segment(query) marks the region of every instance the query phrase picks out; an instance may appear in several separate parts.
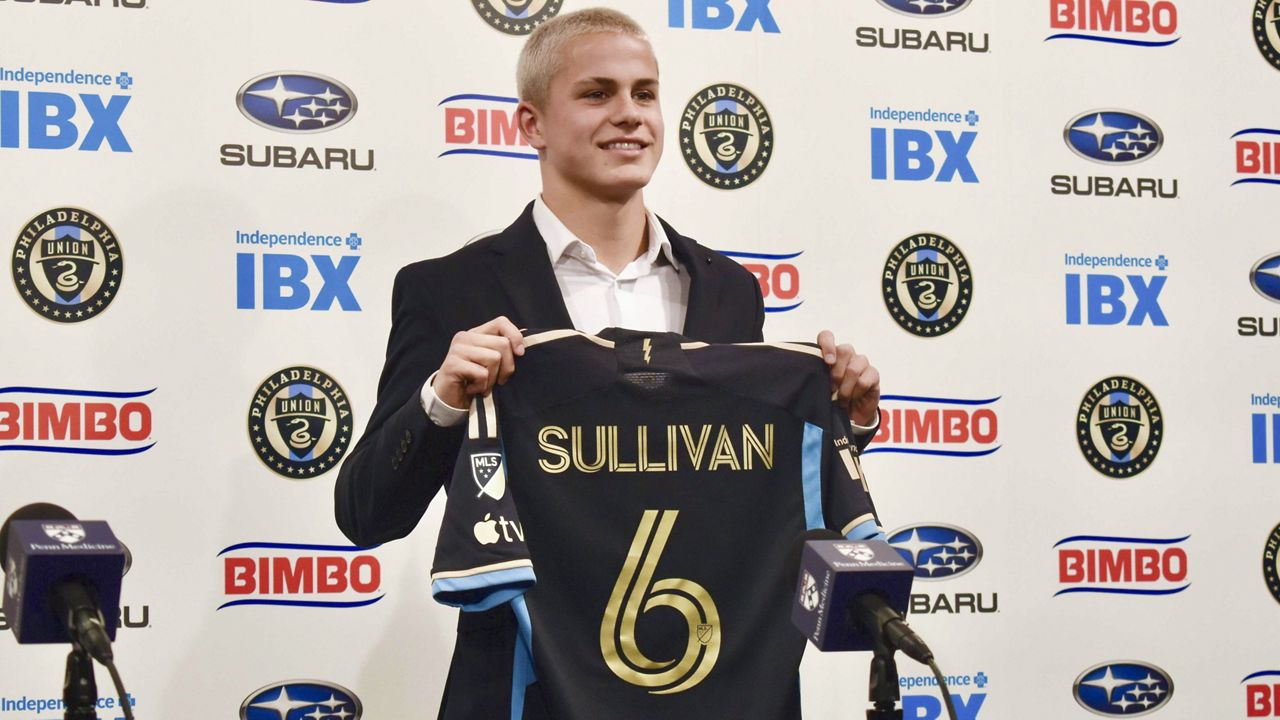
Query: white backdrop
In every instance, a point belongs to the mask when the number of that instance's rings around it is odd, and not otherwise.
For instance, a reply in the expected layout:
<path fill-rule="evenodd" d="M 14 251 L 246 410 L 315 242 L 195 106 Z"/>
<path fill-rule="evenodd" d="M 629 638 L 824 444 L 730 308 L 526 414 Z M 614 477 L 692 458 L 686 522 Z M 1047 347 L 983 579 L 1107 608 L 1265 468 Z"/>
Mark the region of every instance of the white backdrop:
<path fill-rule="evenodd" d="M 1277 606 L 1259 562 L 1277 521 L 1276 339 L 1240 335 L 1239 317 L 1273 329 L 1278 309 L 1247 278 L 1255 264 L 1280 252 L 1270 219 L 1277 189 L 1237 164 L 1236 140 L 1269 142 L 1280 125 L 1280 75 L 1254 41 L 1252 2 L 1159 1 L 1160 32 L 1052 26 L 1064 2 L 973 0 L 953 11 L 881 0 L 843 2 L 616 0 L 649 30 L 661 64 L 667 150 L 645 200 L 682 232 L 768 271 L 768 338 L 811 340 L 825 327 L 873 358 L 902 434 L 882 437 L 864 463 L 886 528 L 950 525 L 980 543 L 984 555 L 961 576 L 917 583 L 915 627 L 930 640 L 944 670 L 973 684 L 956 688 L 970 718 L 1087 717 L 1071 686 L 1087 671 L 1127 660 L 1155 666 L 1177 689 L 1151 710 L 1174 719 L 1269 716 L 1246 676 L 1277 668 Z M 0 436 L 44 403 L 144 402 L 151 418 L 149 437 L 39 437 L 39 425 L 0 438 L 4 514 L 31 501 L 58 502 L 84 518 L 107 519 L 135 554 L 123 591 L 131 627 L 120 630 L 117 656 L 141 718 L 232 717 L 257 688 L 300 677 L 339 684 L 361 697 L 366 718 L 434 717 L 452 645 L 454 612 L 431 603 L 427 576 L 442 503 L 435 503 L 410 538 L 366 552 L 233 545 L 346 546 L 332 519 L 332 468 L 301 480 L 282 477 L 259 460 L 245 428 L 257 386 L 285 367 L 318 367 L 346 392 L 355 441 L 374 404 L 395 270 L 509 223 L 539 188 L 528 147 L 468 132 L 467 118 L 510 112 L 520 37 L 490 28 L 467 0 L 338 2 L 290 1 L 0 1 L 0 237 L 12 251 L 29 222 L 56 208 L 84 208 L 111 227 L 126 270 L 105 310 L 65 323 L 27 305 L 20 273 L 0 301 Z M 741 85 L 768 108 L 774 138 L 766 172 L 733 191 L 707 185 L 680 160 L 679 116 L 689 98 L 719 83 Z M 962 249 L 972 284 L 962 322 L 934 335 L 916 335 L 895 323 L 881 292 L 886 259 L 901 241 L 932 233 Z M 1078 407 L 1095 383 L 1118 375 L 1140 381 L 1158 400 L 1163 427 L 1157 458 L 1121 480 L 1093 468 L 1076 442 Z M 342 126 L 315 134 L 280 133 L 241 114 L 236 92 L 253 78 L 288 72 L 337 80 L 359 101 Z M 376 558 L 379 582 L 338 593 L 228 594 L 224 574 L 229 557 L 361 557 Z M 0 720 L 48 718 L 25 701 L 58 697 L 63 649 L 0 643 Z M 1187 571 L 1142 582 L 1062 582 L 1059 550 L 1179 548 Z M 806 718 L 862 718 L 868 657 L 807 655 L 802 676 Z M 266 146 L 331 149 L 373 170 L 233 166 L 231 145 L 261 159 Z M 958 442 L 923 442 L 905 424 L 958 408 L 957 424 L 983 411 L 981 434 Z M 1134 148 L 1133 117 L 1164 143 L 1139 163 L 1094 162 L 1070 147 Z M 264 255 L 289 255 L 282 296 L 300 309 L 264 309 Z M 773 18 L 739 30 L 695 28 L 696 5 Z M 1153 179 L 1161 197 L 1090 197 L 1052 192 L 1100 185 Z M 952 143 L 952 181 L 892 179 L 929 166 L 912 149 L 924 134 L 944 178 L 945 143 Z M 323 287 L 321 267 L 350 269 L 347 301 L 311 309 Z M 334 237 L 330 244 L 268 246 L 236 241 L 251 233 Z M 936 689 L 906 689 L 908 718 L 937 718 Z M 939 32 L 952 49 L 874 47 L 901 37 Z M 1150 258 L 1151 267 L 1082 267 L 1067 258 L 1114 257 Z M 902 121 L 873 117 L 873 110 L 955 112 L 956 118 Z M 351 603 L 354 607 L 222 605 L 235 599 Z M 1097 119 L 1112 130 L 1100 138 L 1069 130 Z M 1070 324 L 1072 282 L 1086 298 Z M 70 71 L 111 78 L 100 80 L 39 75 Z M 1121 287 L 1124 309 L 1099 297 Z M 928 674 L 904 661 L 904 678 Z"/>

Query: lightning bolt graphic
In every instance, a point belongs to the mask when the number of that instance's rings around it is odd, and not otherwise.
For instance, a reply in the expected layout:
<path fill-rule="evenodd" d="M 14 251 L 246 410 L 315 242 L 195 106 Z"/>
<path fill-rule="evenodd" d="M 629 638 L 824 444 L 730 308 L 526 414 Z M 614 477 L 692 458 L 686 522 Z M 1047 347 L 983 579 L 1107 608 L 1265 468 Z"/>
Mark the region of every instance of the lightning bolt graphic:
<path fill-rule="evenodd" d="M 651 338 L 645 338 L 642 345 L 645 363 L 649 365 L 651 358 Z"/>

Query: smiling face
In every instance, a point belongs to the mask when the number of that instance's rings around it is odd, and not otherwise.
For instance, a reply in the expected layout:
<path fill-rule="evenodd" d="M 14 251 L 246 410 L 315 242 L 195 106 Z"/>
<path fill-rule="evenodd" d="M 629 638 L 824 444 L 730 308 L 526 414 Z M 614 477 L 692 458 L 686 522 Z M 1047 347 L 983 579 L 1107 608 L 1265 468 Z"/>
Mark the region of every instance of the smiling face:
<path fill-rule="evenodd" d="M 559 68 L 552 77 L 546 98 L 538 107 L 522 101 L 519 110 L 521 128 L 530 144 L 539 151 L 545 192 L 566 192 L 613 202 L 625 202 L 648 184 L 662 152 L 664 130 L 659 101 L 657 61 L 648 42 L 621 33 L 590 33 L 572 39 L 562 47 Z"/>

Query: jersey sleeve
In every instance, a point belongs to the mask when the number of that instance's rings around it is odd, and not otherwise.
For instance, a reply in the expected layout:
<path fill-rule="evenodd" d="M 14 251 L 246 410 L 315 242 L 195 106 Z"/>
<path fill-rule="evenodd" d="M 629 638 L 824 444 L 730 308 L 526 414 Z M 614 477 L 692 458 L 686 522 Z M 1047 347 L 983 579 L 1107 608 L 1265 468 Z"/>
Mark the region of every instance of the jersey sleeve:
<path fill-rule="evenodd" d="M 847 412 L 836 403 L 831 402 L 831 419 L 823 438 L 828 438 L 829 445 L 824 449 L 823 486 L 827 527 L 838 531 L 850 540 L 880 538 L 884 536 L 860 462 L 860 449 L 851 433 Z"/>
<path fill-rule="evenodd" d="M 534 586 L 536 579 L 514 499 L 508 487 L 507 462 L 498 427 L 497 409 L 492 396 L 474 398 L 469 411 L 466 434 L 453 471 L 431 575 L 433 596 L 437 602 L 467 611 L 483 611 L 509 601 Z"/>

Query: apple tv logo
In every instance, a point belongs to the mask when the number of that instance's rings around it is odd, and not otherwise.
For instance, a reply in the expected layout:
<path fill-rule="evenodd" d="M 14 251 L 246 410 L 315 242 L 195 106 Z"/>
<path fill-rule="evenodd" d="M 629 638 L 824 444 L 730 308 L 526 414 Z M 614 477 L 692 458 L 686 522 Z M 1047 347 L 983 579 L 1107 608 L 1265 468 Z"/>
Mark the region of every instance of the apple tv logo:
<path fill-rule="evenodd" d="M 473 531 L 477 541 L 483 545 L 495 544 L 501 541 L 509 543 L 518 541 L 524 542 L 523 530 L 518 522 L 510 521 L 501 516 L 496 520 L 491 519 L 491 513 L 487 513 L 483 519 L 474 525 Z"/>

